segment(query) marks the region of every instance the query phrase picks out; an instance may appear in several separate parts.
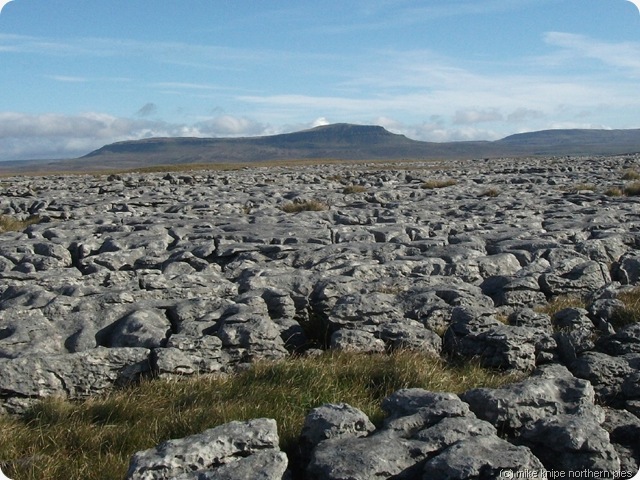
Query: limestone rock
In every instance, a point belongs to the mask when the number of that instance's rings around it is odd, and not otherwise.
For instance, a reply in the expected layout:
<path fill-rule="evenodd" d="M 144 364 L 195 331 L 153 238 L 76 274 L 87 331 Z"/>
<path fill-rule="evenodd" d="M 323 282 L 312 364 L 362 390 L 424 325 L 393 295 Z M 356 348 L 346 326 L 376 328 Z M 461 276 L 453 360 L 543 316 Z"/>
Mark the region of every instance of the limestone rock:
<path fill-rule="evenodd" d="M 127 475 L 127 480 L 155 480 L 175 478 L 183 474 L 201 473 L 205 475 L 216 472 L 217 467 L 223 468 L 221 475 L 227 475 L 227 478 L 242 478 L 233 476 L 233 472 L 246 471 L 260 461 L 269 460 L 271 470 L 275 470 L 276 476 L 268 476 L 264 478 L 282 478 L 287 462 L 279 453 L 277 427 L 273 419 L 256 419 L 245 422 L 231 422 L 182 439 L 169 440 L 151 449 L 138 452 L 132 457 Z M 272 454 L 247 461 L 253 454 Z M 248 462 L 242 465 L 234 465 L 239 461 Z"/>

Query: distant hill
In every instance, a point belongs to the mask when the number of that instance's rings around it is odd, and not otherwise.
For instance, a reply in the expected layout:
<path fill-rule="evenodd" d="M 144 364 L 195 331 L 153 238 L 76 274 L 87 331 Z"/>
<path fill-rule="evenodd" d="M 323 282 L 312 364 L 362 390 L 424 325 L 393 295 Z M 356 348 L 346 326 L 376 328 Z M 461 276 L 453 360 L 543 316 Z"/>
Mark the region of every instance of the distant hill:
<path fill-rule="evenodd" d="M 547 155 L 570 154 L 576 155 L 585 154 L 598 154 L 602 155 L 640 152 L 640 129 L 614 130 L 580 129 L 557 129 L 517 134 L 506 137 L 493 143 L 508 148 L 512 148 L 535 155 Z"/>
<path fill-rule="evenodd" d="M 347 124 L 334 124 L 292 133 L 258 137 L 228 138 L 155 138 L 109 144 L 81 158 L 88 163 L 99 158 L 101 163 L 106 161 L 110 164 L 127 164 L 140 162 L 145 165 L 167 163 L 250 162 L 293 159 L 320 159 L 331 158 L 347 160 L 421 158 L 448 158 L 452 156 L 468 156 L 490 142 L 469 142 L 435 143 L 412 140 L 403 135 L 393 134 L 382 127 Z"/>
<path fill-rule="evenodd" d="M 382 160 L 455 159 L 519 156 L 554 155 L 608 155 L 640 152 L 640 130 L 593 130 L 585 129 L 563 130 L 548 130 L 517 134 L 495 141 L 447 142 L 441 143 L 417 141 L 402 135 L 392 133 L 380 126 L 358 125 L 342 123 L 323 126 L 292 133 L 258 137 L 226 138 L 153 138 L 109 144 L 78 159 L 38 163 L 41 169 L 57 170 L 80 169 L 90 170 L 135 168 L 159 165 L 169 165 L 193 163 L 233 163 L 296 159 Z"/>

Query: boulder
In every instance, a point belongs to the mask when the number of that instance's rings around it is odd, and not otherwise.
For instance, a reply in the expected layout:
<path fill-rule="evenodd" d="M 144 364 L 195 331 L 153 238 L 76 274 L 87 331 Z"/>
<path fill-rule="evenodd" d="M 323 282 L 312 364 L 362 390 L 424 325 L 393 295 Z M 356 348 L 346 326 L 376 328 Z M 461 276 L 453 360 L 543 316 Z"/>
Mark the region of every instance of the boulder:
<path fill-rule="evenodd" d="M 363 353 L 383 353 L 385 350 L 385 343 L 380 339 L 375 337 L 373 333 L 361 330 L 352 330 L 344 328 L 332 333 L 329 346 L 332 350 L 336 350 Z"/>
<path fill-rule="evenodd" d="M 99 344 L 105 346 L 113 348 L 124 347 L 133 347 L 154 348 L 164 346 L 171 331 L 171 325 L 164 312 L 156 309 L 142 309 L 133 311 L 105 329 L 96 334 Z"/>
<path fill-rule="evenodd" d="M 312 480 L 369 480 L 375 478 L 414 478 L 419 470 L 419 463 L 427 457 L 427 453 L 421 449 L 421 442 L 406 439 L 399 437 L 392 432 L 382 431 L 365 438 L 341 437 L 325 440 L 318 445 L 313 452 L 308 466 L 305 473 L 305 478 Z"/>
<path fill-rule="evenodd" d="M 461 401 L 459 397 L 451 393 L 432 392 L 418 388 L 411 388 L 398 390 L 383 400 L 381 407 L 388 415 L 384 421 L 385 429 L 397 432 L 406 437 L 412 437 L 414 433 L 434 425 L 444 418 L 455 417 L 474 417 L 467 404 Z"/>
<path fill-rule="evenodd" d="M 131 459 L 126 478 L 130 480 L 156 480 L 177 478 L 190 479 L 199 479 L 201 475 L 215 475 L 206 478 L 248 478 L 240 476 L 241 472 L 247 472 L 259 465 L 260 471 L 270 472 L 268 476 L 261 477 L 267 479 L 281 479 L 287 467 L 286 457 L 279 452 L 277 426 L 275 420 L 262 418 L 243 422 L 235 421 L 180 439 L 168 440 L 153 448 L 135 453 Z M 256 473 L 252 471 L 251 478 L 260 478 Z M 249 460 L 255 454 L 263 454 L 256 458 Z M 215 476 L 221 467 L 221 477 Z M 260 464 L 266 461 L 270 463 Z M 179 477 L 185 474 L 191 475 Z"/>
<path fill-rule="evenodd" d="M 585 469 L 592 471 L 620 471 L 620 460 L 617 453 L 611 444 L 608 432 L 601 427 L 599 422 L 591 416 L 562 414 L 555 416 L 541 419 L 526 427 L 521 433 L 520 440 L 531 448 L 532 452 L 542 461 L 547 469 L 557 471 L 577 471 Z"/>
<path fill-rule="evenodd" d="M 170 337 L 165 348 L 154 348 L 151 360 L 153 369 L 159 377 L 185 376 L 199 374 L 208 374 L 220 372 L 225 368 L 226 360 L 222 348 L 222 342 L 218 337 L 207 335 L 200 337 L 191 337 L 186 335 L 176 334 Z"/>
<path fill-rule="evenodd" d="M 491 311 L 485 310 L 456 307 L 452 314 L 451 324 L 444 337 L 444 350 L 451 355 L 470 358 L 479 358 L 484 366 L 516 371 L 529 371 L 536 367 L 536 342 L 534 336 L 535 332 L 525 327 L 515 327 L 502 324 L 494 317 Z"/>
<path fill-rule="evenodd" d="M 614 357 L 598 352 L 585 352 L 579 356 L 576 360 L 571 363 L 569 368 L 576 377 L 588 380 L 593 386 L 598 402 L 619 407 L 623 404 L 626 397 L 623 392 L 623 386 L 625 379 L 635 371 L 624 357 Z"/>
<path fill-rule="evenodd" d="M 636 285 L 640 279 L 640 255 L 636 252 L 628 252 L 621 256 L 619 259 L 614 265 L 612 269 L 614 279 L 625 285 Z"/>
<path fill-rule="evenodd" d="M 575 294 L 587 294 L 597 290 L 605 286 L 612 281 L 607 264 L 590 260 L 573 266 L 567 269 L 555 268 L 551 271 L 543 274 L 540 278 L 540 285 L 543 292 L 548 296 L 566 295 Z"/>
<path fill-rule="evenodd" d="M 600 407 L 595 405 L 595 392 L 590 382 L 574 377 L 567 368 L 556 364 L 539 366 L 530 377 L 520 382 L 496 389 L 479 388 L 470 390 L 462 394 L 461 398 L 478 417 L 491 423 L 500 431 L 510 435 L 516 435 L 522 428 L 539 420 L 561 414 L 584 414 L 593 415 L 601 422 L 605 417 Z"/>
<path fill-rule="evenodd" d="M 445 449 L 435 457 L 427 461 L 423 469 L 422 480 L 439 479 L 463 480 L 481 478 L 515 478 L 515 473 L 540 472 L 544 469 L 543 465 L 526 446 L 516 446 L 496 436 L 474 436 L 457 442 Z"/>
<path fill-rule="evenodd" d="M 303 463 L 308 463 L 312 451 L 319 443 L 331 438 L 354 437 L 365 437 L 374 431 L 375 427 L 362 411 L 347 404 L 342 403 L 338 404 L 326 404 L 311 410 L 305 418 L 298 446 Z"/>
<path fill-rule="evenodd" d="M 104 393 L 116 386 L 122 386 L 138 381 L 141 377 L 150 373 L 149 350 L 141 348 L 105 348 L 102 347 L 78 353 L 43 356 L 26 356 L 13 359 L 0 359 L 0 412 L 20 413 L 33 404 L 37 400 L 52 396 L 58 396 L 72 399 L 87 398 Z"/>

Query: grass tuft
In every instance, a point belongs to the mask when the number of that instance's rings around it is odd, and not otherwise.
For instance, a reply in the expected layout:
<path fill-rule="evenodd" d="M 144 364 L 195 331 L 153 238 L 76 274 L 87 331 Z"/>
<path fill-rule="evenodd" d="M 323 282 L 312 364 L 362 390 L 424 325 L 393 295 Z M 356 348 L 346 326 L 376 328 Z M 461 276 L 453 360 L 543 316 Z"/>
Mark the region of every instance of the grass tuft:
<path fill-rule="evenodd" d="M 494 187 L 492 187 L 487 189 L 480 193 L 481 198 L 482 197 L 487 197 L 494 198 L 500 195 L 500 190 Z"/>
<path fill-rule="evenodd" d="M 614 197 L 620 197 L 624 196 L 624 192 L 621 188 L 617 187 L 612 187 L 608 189 L 603 193 L 607 196 Z"/>
<path fill-rule="evenodd" d="M 361 185 L 350 185 L 343 188 L 342 193 L 344 194 L 348 194 L 363 193 L 367 191 L 367 188 Z"/>
<path fill-rule="evenodd" d="M 363 410 L 378 425 L 384 417 L 380 405 L 382 399 L 400 388 L 419 387 L 434 391 L 462 392 L 477 387 L 495 388 L 522 378 L 484 369 L 472 362 L 461 365 L 448 364 L 442 359 L 415 352 L 399 351 L 389 355 L 363 355 L 333 352 L 310 358 L 292 358 L 286 361 L 257 363 L 244 372 L 229 377 L 205 377 L 175 381 L 148 380 L 137 386 L 114 392 L 107 396 L 77 403 L 52 398 L 41 402 L 22 417 L 0 416 L 0 456 L 6 476 L 26 480 L 48 478 L 82 478 L 86 480 L 124 478 L 131 455 L 139 450 L 150 448 L 170 438 L 180 438 L 231 421 L 265 417 L 277 419 L 282 448 L 286 451 L 293 451 L 305 417 L 310 409 L 328 402 L 345 402 Z"/>
<path fill-rule="evenodd" d="M 630 169 L 628 169 L 624 171 L 622 178 L 624 180 L 640 180 L 640 173 L 636 170 Z"/>
<path fill-rule="evenodd" d="M 640 181 L 637 181 L 627 185 L 626 184 L 623 190 L 625 196 L 640 196 Z"/>
<path fill-rule="evenodd" d="M 446 180 L 429 180 L 424 182 L 421 186 L 421 188 L 426 189 L 437 189 L 455 185 L 457 184 L 457 181 L 453 179 L 448 179 Z"/>
<path fill-rule="evenodd" d="M 623 302 L 625 306 L 615 311 L 610 321 L 615 328 L 621 328 L 627 325 L 640 322 L 640 288 L 635 288 L 633 289 L 621 292 L 617 297 L 617 299 Z"/>
<path fill-rule="evenodd" d="M 545 305 L 537 307 L 534 310 L 539 313 L 543 313 L 553 317 L 554 314 L 566 308 L 579 308 L 586 309 L 586 302 L 582 297 L 574 295 L 563 295 L 555 297 Z"/>
<path fill-rule="evenodd" d="M 570 193 L 576 193 L 582 191 L 595 191 L 597 187 L 593 184 L 587 183 L 580 183 L 564 188 L 564 190 Z"/>

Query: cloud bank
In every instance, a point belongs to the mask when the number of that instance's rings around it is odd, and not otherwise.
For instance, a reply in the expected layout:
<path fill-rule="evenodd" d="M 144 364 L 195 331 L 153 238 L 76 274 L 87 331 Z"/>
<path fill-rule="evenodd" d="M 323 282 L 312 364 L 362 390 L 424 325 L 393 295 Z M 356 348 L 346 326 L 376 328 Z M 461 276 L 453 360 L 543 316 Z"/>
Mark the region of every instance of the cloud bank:
<path fill-rule="evenodd" d="M 153 137 L 202 137 L 233 136 L 249 134 L 256 135 L 263 134 L 267 129 L 258 123 L 245 118 L 238 118 L 230 116 L 217 117 L 190 125 L 148 120 L 143 117 L 154 112 L 156 107 L 152 104 L 146 104 L 138 112 L 137 119 L 121 118 L 102 113 L 87 113 L 79 115 L 46 114 L 36 115 L 12 112 L 0 112 L 0 150 L 3 160 L 49 159 L 54 158 L 71 158 L 83 155 L 106 144 L 118 141 L 131 140 Z"/>

